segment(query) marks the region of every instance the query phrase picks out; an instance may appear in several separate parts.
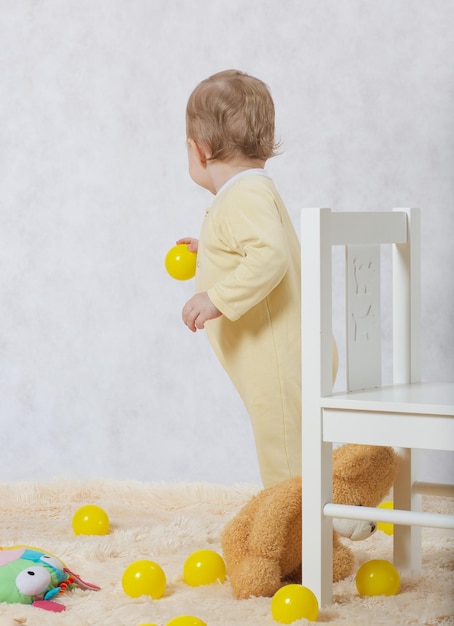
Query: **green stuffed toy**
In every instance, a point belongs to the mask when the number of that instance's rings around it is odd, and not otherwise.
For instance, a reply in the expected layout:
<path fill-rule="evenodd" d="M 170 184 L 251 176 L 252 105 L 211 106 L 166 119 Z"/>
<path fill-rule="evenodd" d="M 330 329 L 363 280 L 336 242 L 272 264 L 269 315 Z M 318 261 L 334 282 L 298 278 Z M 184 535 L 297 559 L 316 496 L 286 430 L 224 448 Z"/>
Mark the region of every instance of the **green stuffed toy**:
<path fill-rule="evenodd" d="M 28 604 L 51 611 L 58 612 L 65 610 L 65 606 L 52 601 L 57 595 L 76 586 L 83 589 L 100 590 L 97 586 L 85 582 L 77 575 L 72 572 L 56 557 L 37 548 L 26 546 L 15 546 L 7 548 L 0 548 L 0 602 Z"/>

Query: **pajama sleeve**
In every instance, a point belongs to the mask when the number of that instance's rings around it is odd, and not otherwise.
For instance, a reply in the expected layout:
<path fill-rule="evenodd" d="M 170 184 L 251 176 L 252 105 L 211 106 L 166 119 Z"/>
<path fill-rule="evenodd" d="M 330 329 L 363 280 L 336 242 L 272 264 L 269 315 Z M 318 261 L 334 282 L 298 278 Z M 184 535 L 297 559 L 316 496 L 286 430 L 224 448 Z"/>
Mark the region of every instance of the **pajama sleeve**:
<path fill-rule="evenodd" d="M 236 255 L 232 270 L 225 275 L 208 290 L 208 295 L 213 304 L 231 321 L 235 321 L 251 308 L 266 298 L 271 291 L 279 284 L 288 269 L 289 261 L 288 243 L 278 211 L 271 194 L 251 188 L 243 188 L 241 194 L 237 194 L 235 200 L 222 215 L 217 226 L 217 235 L 230 255 Z"/>

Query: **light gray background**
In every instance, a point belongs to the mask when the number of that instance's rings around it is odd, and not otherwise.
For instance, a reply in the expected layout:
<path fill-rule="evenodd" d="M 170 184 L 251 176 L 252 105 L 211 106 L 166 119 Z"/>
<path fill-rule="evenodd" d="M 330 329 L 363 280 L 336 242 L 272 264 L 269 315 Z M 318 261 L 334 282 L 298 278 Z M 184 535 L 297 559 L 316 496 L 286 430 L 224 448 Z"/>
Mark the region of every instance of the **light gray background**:
<path fill-rule="evenodd" d="M 268 165 L 298 229 L 300 209 L 305 206 L 328 206 L 338 210 L 377 210 L 416 205 L 423 209 L 423 378 L 453 380 L 453 331 L 454 67 L 454 3 L 450 0 L 331 0 L 0 0 L 0 404 L 1 434 L 0 480 L 47 479 L 56 476 L 258 483 L 259 477 L 249 419 L 233 388 L 211 351 L 203 331 L 193 335 L 180 322 L 180 309 L 193 290 L 193 283 L 172 281 L 163 270 L 163 255 L 179 236 L 197 234 L 210 194 L 196 187 L 187 175 L 184 112 L 187 96 L 201 78 L 232 66 L 259 76 L 271 86 L 277 109 L 277 128 L 285 152 Z M 452 459 L 438 455 L 426 463 L 429 475 L 452 473 Z"/>

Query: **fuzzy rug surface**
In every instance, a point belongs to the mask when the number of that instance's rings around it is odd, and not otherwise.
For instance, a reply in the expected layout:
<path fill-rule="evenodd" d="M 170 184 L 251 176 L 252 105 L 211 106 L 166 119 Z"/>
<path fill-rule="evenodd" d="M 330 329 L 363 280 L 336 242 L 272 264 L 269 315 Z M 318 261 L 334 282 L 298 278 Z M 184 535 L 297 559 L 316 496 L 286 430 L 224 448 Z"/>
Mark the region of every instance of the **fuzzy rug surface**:
<path fill-rule="evenodd" d="M 270 598 L 254 598 L 238 601 L 233 598 L 229 583 L 193 588 L 186 585 L 182 576 L 184 562 L 193 551 L 205 548 L 220 551 L 220 534 L 225 524 L 257 490 L 257 486 L 243 485 L 231 487 L 208 484 L 151 484 L 111 481 L 58 481 L 47 483 L 16 483 L 0 484 L 0 547 L 24 544 L 39 547 L 56 555 L 71 569 L 84 579 L 101 587 L 99 592 L 78 589 L 61 594 L 56 600 L 67 607 L 65 612 L 55 613 L 25 605 L 0 603 L 0 626 L 137 626 L 148 623 L 165 626 L 171 618 L 185 614 L 195 615 L 211 626 L 237 625 L 260 626 L 277 626 L 270 614 Z M 353 577 L 334 585 L 334 604 L 320 611 L 318 622 L 338 626 L 443 625 L 454 624 L 454 537 L 447 530 L 423 529 L 424 572 L 421 576 L 402 577 L 400 593 L 392 597 L 359 598 Z M 166 573 L 167 585 L 164 596 L 156 600 L 148 598 L 132 599 L 123 592 L 121 580 L 125 568 L 133 561 L 145 558 L 159 563 Z M 98 504 L 109 514 L 111 533 L 104 536 L 75 536 L 71 524 L 73 513 L 83 504 Z M 358 564 L 372 558 L 391 558 L 391 537 L 378 532 L 368 540 L 351 544 L 357 554 Z M 454 511 L 452 499 L 425 499 L 425 510 L 436 510 Z M 298 626 L 309 623 L 301 620 L 293 623 Z"/>

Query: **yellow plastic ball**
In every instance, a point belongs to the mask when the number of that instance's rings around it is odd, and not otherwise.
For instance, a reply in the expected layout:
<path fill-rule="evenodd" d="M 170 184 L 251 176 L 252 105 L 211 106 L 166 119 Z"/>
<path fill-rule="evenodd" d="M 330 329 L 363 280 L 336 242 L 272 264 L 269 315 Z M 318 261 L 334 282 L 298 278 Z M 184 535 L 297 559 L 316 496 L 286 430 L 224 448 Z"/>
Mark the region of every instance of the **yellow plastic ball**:
<path fill-rule="evenodd" d="M 362 564 L 356 575 L 356 584 L 358 591 L 361 596 L 377 596 L 382 595 L 389 596 L 397 594 L 400 587 L 400 576 L 396 568 L 388 560 L 375 559 Z"/>
<path fill-rule="evenodd" d="M 282 624 L 290 624 L 297 620 L 304 618 L 309 621 L 317 621 L 319 608 L 317 599 L 314 593 L 308 588 L 298 584 L 290 584 L 284 586 L 275 593 L 271 602 L 271 613 L 274 620 Z"/>
<path fill-rule="evenodd" d="M 170 276 L 177 280 L 187 280 L 193 278 L 196 272 L 196 264 L 197 254 L 189 250 L 187 244 L 177 244 L 168 251 L 165 258 L 165 268 Z"/>
<path fill-rule="evenodd" d="M 76 535 L 105 535 L 109 533 L 109 518 L 106 512 L 100 507 L 96 505 L 85 505 L 77 510 L 72 519 L 72 526 L 73 530 Z"/>
<path fill-rule="evenodd" d="M 205 622 L 198 618 L 193 616 L 187 615 L 181 615 L 183 616 L 178 616 L 172 619 L 168 622 L 166 626 L 208 626 Z"/>
<path fill-rule="evenodd" d="M 217 582 L 224 583 L 226 574 L 226 567 L 223 558 L 216 552 L 212 550 L 204 549 L 192 553 L 185 561 L 183 573 L 185 582 L 190 586 L 195 587 L 203 585 L 208 585 Z"/>
<path fill-rule="evenodd" d="M 156 563 L 150 560 L 145 559 L 138 560 L 130 564 L 125 570 L 122 577 L 122 586 L 125 593 L 132 598 L 137 598 L 143 595 L 149 596 L 153 599 L 158 599 L 163 595 L 166 585 L 166 577 L 162 568 Z"/>
<path fill-rule="evenodd" d="M 383 532 L 388 535 L 393 535 L 394 524 L 387 522 L 377 522 L 377 529 Z M 393 501 L 386 501 L 378 505 L 378 508 L 393 510 L 394 508 Z"/>

